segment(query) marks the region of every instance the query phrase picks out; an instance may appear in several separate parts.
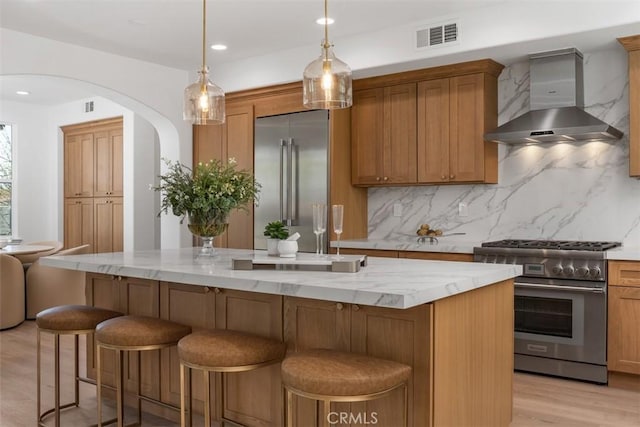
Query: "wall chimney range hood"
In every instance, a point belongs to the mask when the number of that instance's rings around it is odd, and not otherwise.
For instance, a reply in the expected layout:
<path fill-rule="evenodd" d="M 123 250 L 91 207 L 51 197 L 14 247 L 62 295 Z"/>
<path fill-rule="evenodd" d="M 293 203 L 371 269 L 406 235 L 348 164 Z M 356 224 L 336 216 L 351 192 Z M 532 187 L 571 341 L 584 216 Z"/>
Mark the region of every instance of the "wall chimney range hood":
<path fill-rule="evenodd" d="M 622 138 L 622 132 L 584 111 L 583 68 L 582 55 L 575 47 L 530 55 L 530 111 L 500 126 L 495 130 L 484 135 L 485 140 L 514 144 L 523 144 L 545 142 L 568 142 L 598 140 L 612 141 Z"/>

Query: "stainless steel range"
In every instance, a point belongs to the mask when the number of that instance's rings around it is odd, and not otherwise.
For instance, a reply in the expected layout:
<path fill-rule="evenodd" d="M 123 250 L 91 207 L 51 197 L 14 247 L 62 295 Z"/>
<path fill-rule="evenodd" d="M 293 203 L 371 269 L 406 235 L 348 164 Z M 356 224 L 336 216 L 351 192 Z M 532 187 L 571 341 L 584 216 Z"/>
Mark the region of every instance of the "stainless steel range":
<path fill-rule="evenodd" d="M 561 241 L 548 240 L 503 240 L 485 243 L 474 249 L 474 262 L 523 265 L 523 275 L 515 279 L 515 332 L 514 337 L 515 369 L 603 383 L 607 383 L 606 352 L 607 310 L 607 276 L 605 250 L 621 245 L 617 242 Z"/>

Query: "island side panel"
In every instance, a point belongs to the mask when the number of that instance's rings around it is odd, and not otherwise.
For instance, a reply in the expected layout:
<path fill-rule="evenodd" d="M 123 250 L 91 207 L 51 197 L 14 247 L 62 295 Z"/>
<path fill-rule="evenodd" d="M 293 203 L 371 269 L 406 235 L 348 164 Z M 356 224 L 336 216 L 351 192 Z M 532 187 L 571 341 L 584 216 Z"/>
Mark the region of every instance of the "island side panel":
<path fill-rule="evenodd" d="M 508 280 L 434 302 L 433 344 L 434 364 L 433 404 L 435 426 L 461 426 L 466 425 L 496 427 L 510 425 L 512 413 L 514 295 L 513 290 L 513 280 Z"/>

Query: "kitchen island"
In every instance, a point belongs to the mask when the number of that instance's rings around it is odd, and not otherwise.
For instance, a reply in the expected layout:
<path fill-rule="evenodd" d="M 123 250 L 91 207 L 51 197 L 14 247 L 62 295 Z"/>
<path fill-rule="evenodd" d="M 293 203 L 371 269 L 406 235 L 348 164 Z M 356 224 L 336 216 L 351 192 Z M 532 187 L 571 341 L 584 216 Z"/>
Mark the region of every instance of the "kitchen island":
<path fill-rule="evenodd" d="M 405 363 L 413 367 L 413 375 L 409 385 L 409 425 L 417 427 L 470 425 L 507 426 L 511 420 L 513 355 L 513 278 L 521 274 L 520 266 L 398 259 L 368 258 L 368 265 L 356 273 L 286 270 L 231 270 L 232 258 L 266 257 L 265 251 L 219 250 L 219 256 L 211 262 L 195 259 L 196 249 L 188 249 L 45 257 L 41 262 L 46 265 L 87 272 L 87 303 L 128 313 L 162 317 L 201 328 L 225 328 L 246 331 L 284 340 L 290 352 L 317 347 L 364 353 Z M 217 373 L 212 390 L 214 400 L 223 386 L 227 391 L 224 405 L 216 404 L 216 412 L 234 421 L 255 426 L 282 426 L 282 396 L 278 365 L 264 369 L 222 377 Z M 153 352 L 142 359 L 143 393 L 175 404 L 180 400 L 176 348 Z M 334 410 L 371 418 L 374 411 L 379 426 L 396 426 L 402 416 L 402 391 L 388 397 L 368 403 L 334 405 Z M 305 399 L 295 399 L 295 419 L 298 426 L 311 425 L 316 415 L 314 403 Z M 95 374 L 92 346 L 88 346 L 88 374 Z M 194 378 L 195 398 L 201 399 L 200 383 Z M 107 363 L 104 374 L 108 380 L 112 371 Z M 315 256 L 300 253 L 299 258 Z M 136 363 L 133 356 L 128 363 Z M 133 381 L 127 387 L 134 389 Z"/>

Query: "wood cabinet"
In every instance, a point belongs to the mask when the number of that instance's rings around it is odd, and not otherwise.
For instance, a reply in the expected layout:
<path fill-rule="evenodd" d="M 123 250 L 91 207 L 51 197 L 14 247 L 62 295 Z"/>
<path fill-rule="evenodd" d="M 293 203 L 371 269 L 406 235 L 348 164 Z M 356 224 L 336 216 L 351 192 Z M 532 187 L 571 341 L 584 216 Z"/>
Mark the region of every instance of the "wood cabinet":
<path fill-rule="evenodd" d="M 629 384 L 633 389 L 640 390 L 640 262 L 610 261 L 608 265 L 609 269 L 608 308 L 608 369 L 610 373 L 609 384 L 615 386 L 619 377 L 610 378 L 612 373 L 634 374 L 631 376 L 623 376 L 625 384 Z"/>
<path fill-rule="evenodd" d="M 254 113 L 252 104 L 227 107 L 225 124 L 219 125 L 193 126 L 194 138 L 193 163 L 206 162 L 215 159 L 225 162 L 230 158 L 237 160 L 238 168 L 253 172 Z M 244 249 L 253 249 L 253 204 L 247 206 L 249 212 L 242 210 L 234 210 L 229 217 L 229 226 L 227 232 L 216 238 L 214 246 Z"/>
<path fill-rule="evenodd" d="M 630 36 L 617 39 L 628 52 L 629 86 L 629 138 L 630 176 L 640 177 L 640 35 Z"/>
<path fill-rule="evenodd" d="M 68 248 L 90 243 L 92 252 L 104 252 L 121 251 L 123 247 L 123 215 L 122 211 L 123 179 L 123 122 L 122 117 L 62 127 L 64 135 L 64 245 Z"/>
<path fill-rule="evenodd" d="M 93 248 L 96 253 L 107 252 L 119 252 L 123 250 L 123 206 L 122 197 L 116 197 L 112 198 L 93 198 L 94 208 L 94 244 Z"/>
<path fill-rule="evenodd" d="M 64 237 L 65 247 L 71 248 L 87 244 L 91 245 L 91 250 L 94 250 L 94 203 L 93 198 L 65 198 L 64 207 Z"/>
<path fill-rule="evenodd" d="M 364 79 L 354 81 L 352 181 L 354 185 L 370 186 L 395 184 L 410 185 L 452 183 L 497 183 L 497 144 L 483 140 L 483 133 L 497 126 L 497 77 L 504 66 L 489 60 L 471 62 Z M 393 175 L 385 179 L 385 173 Z"/>
<path fill-rule="evenodd" d="M 418 183 L 474 182 L 497 183 L 497 144 L 483 140 L 484 131 L 497 124 L 497 79 L 484 73 L 473 74 L 418 83 Z"/>
<path fill-rule="evenodd" d="M 415 183 L 417 175 L 416 150 L 416 83 L 410 83 L 382 88 L 368 89 L 354 92 L 354 104 L 352 110 L 352 183 L 356 185 L 379 184 L 404 184 Z"/>
<path fill-rule="evenodd" d="M 260 117 L 298 112 L 306 110 L 302 104 L 302 82 L 297 82 L 226 94 L 227 119 L 225 125 L 193 126 L 193 154 L 195 163 L 213 158 L 235 157 L 241 166 L 253 170 L 254 119 Z M 345 239 L 367 237 L 367 192 L 365 188 L 358 188 L 351 185 L 351 109 L 330 110 L 329 119 L 329 204 L 341 204 L 345 206 L 344 221 L 348 226 L 342 236 Z M 220 247 L 239 248 L 253 248 L 254 231 L 253 226 L 253 213 L 251 208 L 251 212 L 238 212 L 232 215 L 228 231 L 213 244 Z"/>

